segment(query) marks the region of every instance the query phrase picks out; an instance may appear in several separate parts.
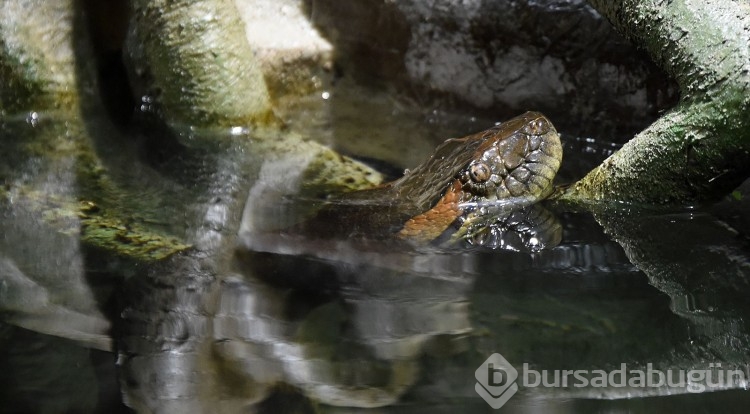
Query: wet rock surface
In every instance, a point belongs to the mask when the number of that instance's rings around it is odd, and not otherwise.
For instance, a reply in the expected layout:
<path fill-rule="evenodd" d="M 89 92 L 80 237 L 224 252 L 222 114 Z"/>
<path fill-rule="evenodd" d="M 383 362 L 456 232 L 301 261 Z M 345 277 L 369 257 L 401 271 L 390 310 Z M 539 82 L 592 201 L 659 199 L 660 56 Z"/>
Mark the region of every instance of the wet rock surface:
<path fill-rule="evenodd" d="M 357 77 L 389 85 L 415 100 L 434 105 L 471 105 L 481 112 L 501 117 L 531 109 L 542 111 L 561 125 L 583 135 L 611 134 L 625 138 L 655 119 L 658 113 L 676 102 L 677 90 L 667 77 L 642 54 L 616 33 L 613 28 L 584 1 L 523 2 L 511 1 L 467 1 L 461 2 L 414 0 L 395 2 L 368 0 L 342 3 L 331 0 L 307 0 L 305 4 L 312 20 L 338 51 L 337 62 L 344 73 L 356 72 Z"/>

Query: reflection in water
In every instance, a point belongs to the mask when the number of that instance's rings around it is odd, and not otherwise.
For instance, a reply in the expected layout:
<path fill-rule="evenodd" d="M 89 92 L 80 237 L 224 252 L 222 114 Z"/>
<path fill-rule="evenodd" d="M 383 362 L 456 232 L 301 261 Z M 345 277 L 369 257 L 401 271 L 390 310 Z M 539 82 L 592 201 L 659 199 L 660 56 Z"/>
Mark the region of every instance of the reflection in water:
<path fill-rule="evenodd" d="M 746 236 L 704 211 L 691 211 L 680 213 L 643 210 L 621 211 L 604 211 L 596 216 L 599 221 L 623 247 L 630 260 L 648 276 L 651 284 L 670 296 L 672 312 L 687 320 L 692 329 L 690 353 L 702 353 L 734 365 L 745 365 L 749 363 L 750 333 L 747 316 L 750 310 L 746 295 L 750 287 L 750 245 Z"/>
<path fill-rule="evenodd" d="M 287 198 L 291 213 L 271 203 L 258 210 L 263 227 L 252 226 L 235 194 L 251 194 L 250 167 L 241 155 L 245 148 L 223 149 L 228 155 L 183 146 L 179 156 L 155 166 L 128 149 L 101 157 L 109 188 L 139 189 L 141 197 L 120 197 L 125 209 L 138 212 L 127 226 L 146 222 L 152 230 L 180 236 L 195 246 L 165 260 L 150 262 L 112 255 L 80 242 L 81 217 L 70 213 L 70 206 L 88 200 L 104 211 L 115 208 L 94 198 L 103 187 L 87 188 L 90 159 L 77 146 L 88 146 L 85 129 L 73 119 L 42 118 L 32 127 L 23 121 L 3 123 L 3 145 L 0 256 L 0 304 L 4 323 L 46 334 L 43 340 L 63 345 L 36 347 L 38 354 L 7 352 L 2 385 L 20 401 L 30 395 L 57 400 L 60 395 L 40 393 L 52 376 L 21 375 L 29 369 L 39 373 L 53 365 L 79 366 L 75 380 L 106 387 L 99 371 L 114 379 L 114 372 L 90 368 L 77 345 L 117 351 L 121 392 L 129 407 L 141 412 L 283 412 L 290 409 L 336 411 L 330 407 L 381 407 L 378 412 L 402 412 L 433 409 L 486 412 L 487 407 L 474 390 L 474 371 L 492 352 L 500 352 L 518 368 L 524 363 L 537 370 L 615 369 L 625 362 L 637 370 L 649 363 L 660 369 L 702 369 L 709 363 L 743 367 L 748 363 L 748 231 L 741 221 L 727 219 L 727 207 L 684 211 L 640 211 L 619 207 L 597 210 L 595 214 L 566 212 L 552 205 L 559 221 L 541 206 L 513 213 L 500 211 L 461 245 L 444 245 L 451 235 L 426 248 L 380 241 L 328 239 L 279 229 L 277 218 L 294 224 L 311 207 Z M 640 396 L 686 392 L 685 388 L 522 388 L 507 406 L 514 411 L 554 410 L 574 412 L 645 408 Z M 36 340 L 10 331 L 20 329 L 0 325 L 0 350 L 20 349 Z M 742 400 L 735 394 L 684 396 L 689 406 Z M 90 387 L 69 388 L 84 409 L 103 405 L 83 396 Z M 602 405 L 569 397 L 632 399 Z M 93 140 L 96 153 L 114 144 L 100 137 Z M 746 200 L 735 202 L 737 211 L 746 211 Z M 59 148 L 54 152 L 41 151 L 39 147 Z M 72 144 L 65 136 L 82 137 Z M 660 409 L 669 404 L 650 402 Z"/>
<path fill-rule="evenodd" d="M 447 278 L 432 278 L 429 273 L 409 272 L 410 268 L 420 269 L 427 257 L 414 254 L 369 252 L 369 262 L 333 263 L 282 254 L 242 252 L 237 255 L 233 270 L 210 283 L 197 285 L 188 278 L 166 289 L 147 280 L 133 281 L 132 301 L 126 313 L 121 361 L 125 375 L 129 406 L 169 411 L 200 407 L 220 406 L 230 410 L 262 402 L 280 381 L 292 385 L 309 397 L 326 404 L 360 407 L 383 406 L 395 403 L 419 379 L 419 358 L 436 337 L 459 337 L 471 331 L 466 294 L 472 283 L 459 273 L 466 259 L 456 255 L 441 254 L 443 264 L 459 259 L 453 266 L 441 266 Z M 402 270 L 393 270 L 393 257 L 398 257 Z M 187 267 L 186 272 L 199 271 L 197 265 Z M 452 268 L 459 274 L 448 274 L 446 270 Z"/>
<path fill-rule="evenodd" d="M 562 236 L 562 229 L 561 225 L 553 213 L 546 209 L 541 205 L 537 204 L 520 210 L 501 210 L 496 213 L 489 211 L 483 212 L 481 222 L 472 224 L 469 228 L 467 233 L 462 240 L 469 245 L 493 249 L 500 249 L 524 252 L 539 252 L 546 249 L 552 249 L 560 243 Z"/>
<path fill-rule="evenodd" d="M 97 285 L 88 283 L 82 249 L 79 240 L 79 218 L 67 207 L 78 204 L 80 190 L 78 178 L 82 161 L 76 145 L 85 145 L 85 131 L 80 123 L 67 123 L 65 119 L 37 115 L 31 122 L 20 120 L 0 124 L 0 175 L 3 185 L 0 190 L 0 297 L 4 321 L 39 332 L 71 338 L 97 349 L 111 349 L 110 325 L 98 306 Z"/>

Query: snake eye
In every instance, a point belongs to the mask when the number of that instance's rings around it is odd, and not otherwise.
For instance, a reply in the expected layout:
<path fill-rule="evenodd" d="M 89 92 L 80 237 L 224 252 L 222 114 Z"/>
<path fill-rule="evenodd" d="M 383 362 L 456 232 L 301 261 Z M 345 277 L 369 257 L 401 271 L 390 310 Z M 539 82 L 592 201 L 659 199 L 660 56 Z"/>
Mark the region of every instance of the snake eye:
<path fill-rule="evenodd" d="M 479 162 L 470 166 L 469 175 L 472 181 L 479 183 L 487 181 L 491 175 L 491 171 L 488 165 L 484 163 Z"/>

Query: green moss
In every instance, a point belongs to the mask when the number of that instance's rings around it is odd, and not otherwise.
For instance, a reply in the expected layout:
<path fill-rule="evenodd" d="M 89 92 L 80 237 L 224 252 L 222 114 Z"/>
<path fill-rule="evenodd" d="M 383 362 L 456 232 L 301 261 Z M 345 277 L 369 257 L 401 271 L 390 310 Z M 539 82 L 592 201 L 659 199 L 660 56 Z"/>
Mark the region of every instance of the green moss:
<path fill-rule="evenodd" d="M 309 194 L 328 194 L 334 192 L 351 191 L 371 188 L 383 182 L 383 175 L 368 166 L 350 158 L 339 154 L 329 148 L 320 146 L 315 157 L 304 172 L 301 192 Z"/>
<path fill-rule="evenodd" d="M 19 208 L 37 215 L 45 223 L 61 233 L 68 235 L 80 234 L 81 241 L 90 247 L 103 250 L 113 255 L 139 261 L 151 262 L 165 259 L 180 252 L 187 250 L 192 246 L 183 243 L 177 238 L 156 232 L 137 222 L 126 222 L 119 218 L 108 214 L 91 201 L 73 201 L 17 187 L 13 189 L 0 189 L 0 199 Z"/>
<path fill-rule="evenodd" d="M 81 218 L 81 240 L 87 244 L 107 251 L 115 255 L 137 260 L 149 262 L 163 260 L 177 253 L 187 250 L 192 246 L 183 243 L 178 239 L 153 232 L 137 224 L 127 224 L 115 218 L 94 215 Z"/>

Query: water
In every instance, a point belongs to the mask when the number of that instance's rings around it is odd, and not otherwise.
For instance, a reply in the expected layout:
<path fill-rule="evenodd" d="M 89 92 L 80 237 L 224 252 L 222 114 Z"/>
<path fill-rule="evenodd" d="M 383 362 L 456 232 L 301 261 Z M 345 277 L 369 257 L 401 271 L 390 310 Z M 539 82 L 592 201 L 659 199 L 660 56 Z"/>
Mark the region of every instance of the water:
<path fill-rule="evenodd" d="M 183 131 L 170 137 L 165 131 L 119 130 L 95 114 L 84 120 L 58 114 L 37 114 L 30 124 L 23 115 L 3 121 L 0 133 L 3 185 L 0 222 L 0 347 L 4 352 L 0 380 L 2 412 L 313 412 L 359 411 L 404 413 L 493 411 L 476 393 L 476 370 L 494 353 L 500 353 L 519 373 L 519 390 L 503 408 L 506 412 L 631 412 L 736 411 L 750 401 L 746 382 L 722 383 L 700 393 L 691 392 L 707 378 L 676 386 L 640 386 L 636 383 L 591 385 L 596 372 L 612 373 L 626 364 L 629 381 L 643 372 L 710 372 L 714 384 L 722 371 L 738 369 L 747 377 L 750 357 L 747 296 L 749 268 L 747 185 L 737 195 L 710 206 L 663 209 L 616 206 L 574 211 L 564 205 L 546 205 L 560 225 L 560 240 L 535 253 L 474 246 L 421 248 L 267 234 L 265 239 L 249 237 L 241 228 L 243 205 L 258 172 L 247 145 L 227 138 L 253 131 Z M 386 95 L 375 95 L 344 85 L 324 99 L 318 96 L 294 104 L 283 114 L 293 129 L 362 159 L 375 160 L 390 176 L 415 165 L 442 139 L 472 133 L 496 122 L 456 112 L 417 110 Z M 73 205 L 95 217 L 117 218 L 115 239 L 132 246 L 142 232 L 194 246 L 157 262 L 125 250 L 116 255 L 80 235 L 97 224 L 84 214 L 70 214 Z M 618 147 L 617 143 L 567 136 L 563 133 L 565 157 L 558 181 L 574 181 Z M 585 371 L 589 386 L 568 373 L 568 386 L 527 386 L 546 370 L 548 385 L 565 371 Z"/>

